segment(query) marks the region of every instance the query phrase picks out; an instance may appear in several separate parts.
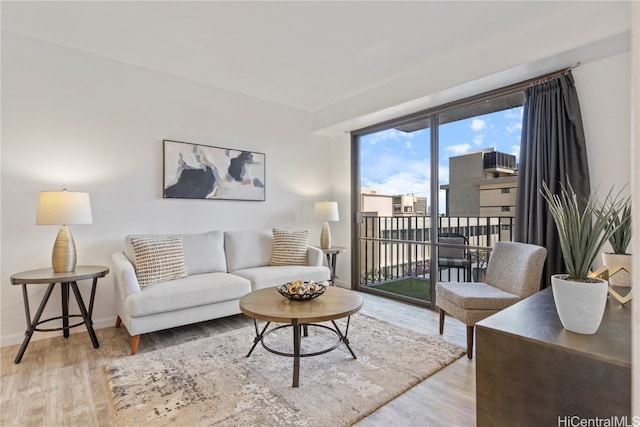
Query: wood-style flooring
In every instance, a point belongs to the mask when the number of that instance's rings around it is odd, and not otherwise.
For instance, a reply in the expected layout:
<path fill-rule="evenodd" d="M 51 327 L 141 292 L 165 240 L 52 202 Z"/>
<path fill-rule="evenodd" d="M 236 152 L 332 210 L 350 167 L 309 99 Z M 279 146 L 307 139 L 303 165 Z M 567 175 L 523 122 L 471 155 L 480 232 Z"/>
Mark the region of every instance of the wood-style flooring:
<path fill-rule="evenodd" d="M 100 345 L 99 349 L 94 349 L 86 332 L 74 333 L 67 340 L 61 336 L 31 342 L 20 364 L 13 363 L 19 345 L 0 348 L 0 426 L 115 426 L 115 417 L 104 372 L 104 365 L 110 360 L 129 356 L 130 338 L 125 328 L 112 327 L 96 330 Z M 359 422 L 356 426 L 475 426 L 475 363 L 465 356 L 435 374 Z M 140 342 L 139 354 L 218 334 L 253 324 L 244 314 L 143 335 Z M 362 312 L 422 333 L 438 335 L 438 314 L 428 309 L 393 301 L 368 294 L 362 294 L 365 301 Z M 463 324 L 447 316 L 443 338 L 462 347 L 466 345 L 466 331 Z"/>

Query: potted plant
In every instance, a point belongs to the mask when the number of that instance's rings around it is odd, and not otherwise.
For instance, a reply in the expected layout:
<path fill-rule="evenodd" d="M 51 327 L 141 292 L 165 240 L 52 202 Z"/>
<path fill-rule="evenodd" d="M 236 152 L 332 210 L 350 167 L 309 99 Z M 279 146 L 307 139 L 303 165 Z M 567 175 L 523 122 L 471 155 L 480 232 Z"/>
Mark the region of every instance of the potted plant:
<path fill-rule="evenodd" d="M 631 197 L 625 197 L 618 204 L 613 206 L 614 212 L 613 220 L 616 227 L 615 231 L 608 240 L 612 248 L 613 252 L 602 254 L 602 259 L 604 266 L 608 268 L 613 274 L 609 276 L 610 285 L 624 287 L 631 287 L 631 267 L 632 255 L 626 252 L 631 239 Z"/>
<path fill-rule="evenodd" d="M 558 232 L 563 257 L 568 273 L 553 275 L 551 279 L 554 298 L 559 317 L 565 329 L 582 334 L 594 334 L 599 327 L 604 312 L 608 288 L 608 281 L 590 277 L 591 268 L 602 247 L 619 227 L 615 223 L 615 213 L 620 201 L 609 192 L 606 197 L 605 202 L 601 204 L 593 192 L 584 201 L 583 207 L 570 183 L 566 186 L 561 186 L 560 194 L 552 194 L 546 183 L 543 182 L 542 195 L 547 202 Z"/>

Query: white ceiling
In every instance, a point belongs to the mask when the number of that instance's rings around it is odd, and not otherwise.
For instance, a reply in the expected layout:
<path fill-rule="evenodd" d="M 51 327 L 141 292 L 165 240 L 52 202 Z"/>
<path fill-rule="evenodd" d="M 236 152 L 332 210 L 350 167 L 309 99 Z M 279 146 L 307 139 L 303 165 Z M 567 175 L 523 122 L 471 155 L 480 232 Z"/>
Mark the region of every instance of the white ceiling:
<path fill-rule="evenodd" d="M 439 56 L 461 48 L 471 40 L 475 43 L 507 36 L 515 30 L 576 5 L 573 1 L 539 2 L 426 1 L 422 2 L 157 2 L 14 2 L 2 1 L 2 29 L 247 95 L 305 111 L 314 112 L 403 76 Z"/>

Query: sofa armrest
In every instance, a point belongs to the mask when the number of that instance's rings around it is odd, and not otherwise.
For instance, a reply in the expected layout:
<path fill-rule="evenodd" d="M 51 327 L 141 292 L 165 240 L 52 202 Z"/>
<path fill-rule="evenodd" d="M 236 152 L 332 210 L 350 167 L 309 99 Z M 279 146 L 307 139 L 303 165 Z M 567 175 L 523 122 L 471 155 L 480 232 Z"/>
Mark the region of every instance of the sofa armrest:
<path fill-rule="evenodd" d="M 116 293 L 123 300 L 127 298 L 130 295 L 141 291 L 137 278 L 134 266 L 124 254 L 124 253 L 120 251 L 112 254 L 112 258 L 114 266 L 114 271 L 113 271 L 117 288 Z"/>
<path fill-rule="evenodd" d="M 323 264 L 323 251 L 320 249 L 312 246 L 308 246 L 307 251 L 308 265 L 311 266 L 322 266 Z"/>

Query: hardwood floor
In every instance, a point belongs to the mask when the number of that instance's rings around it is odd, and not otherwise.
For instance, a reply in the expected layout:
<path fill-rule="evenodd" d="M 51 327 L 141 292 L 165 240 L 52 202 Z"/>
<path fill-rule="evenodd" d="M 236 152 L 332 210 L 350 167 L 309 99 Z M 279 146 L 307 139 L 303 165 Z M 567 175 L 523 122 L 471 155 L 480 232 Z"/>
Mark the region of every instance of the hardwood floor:
<path fill-rule="evenodd" d="M 104 375 L 104 365 L 110 360 L 129 356 L 130 338 L 124 327 L 117 329 L 113 327 L 96 331 L 100 344 L 100 349 L 94 349 L 86 332 L 75 333 L 65 340 L 62 336 L 31 342 L 20 364 L 13 363 L 19 345 L 0 348 L 0 426 L 115 426 L 115 416 L 112 408 L 110 394 Z M 475 362 L 462 357 L 359 422 L 356 426 L 475 426 Z M 368 294 L 362 294 L 365 301 L 362 312 L 401 326 L 430 335 L 438 335 L 438 315 L 430 310 L 381 298 Z M 242 315 L 230 317 L 143 335 L 140 342 L 139 354 L 251 325 L 253 321 Z M 464 347 L 466 343 L 466 330 L 462 323 L 447 317 L 443 339 Z"/>

